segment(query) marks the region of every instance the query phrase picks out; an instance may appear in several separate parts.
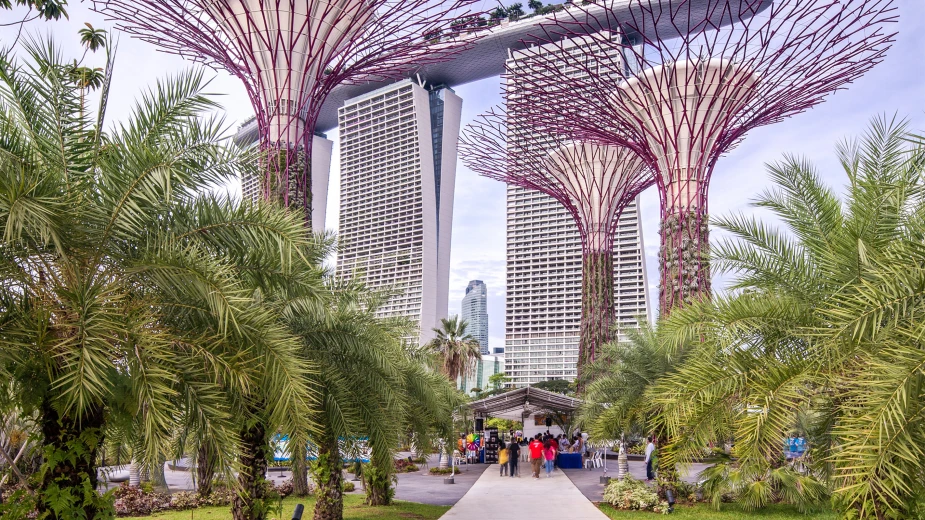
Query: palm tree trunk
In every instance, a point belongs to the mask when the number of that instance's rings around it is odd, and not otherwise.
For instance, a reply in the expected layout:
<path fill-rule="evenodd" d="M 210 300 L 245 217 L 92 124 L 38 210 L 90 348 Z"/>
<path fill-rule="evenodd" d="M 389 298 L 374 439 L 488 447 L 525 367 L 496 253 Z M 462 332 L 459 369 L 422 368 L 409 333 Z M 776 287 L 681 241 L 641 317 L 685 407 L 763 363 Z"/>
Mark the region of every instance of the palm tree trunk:
<path fill-rule="evenodd" d="M 200 446 L 197 455 L 196 469 L 197 475 L 197 491 L 200 497 L 204 498 L 208 496 L 212 493 L 212 489 L 215 471 L 215 460 L 216 456 L 214 448 L 209 441 L 204 441 Z"/>
<path fill-rule="evenodd" d="M 583 261 L 581 334 L 579 343 L 578 378 L 580 382 L 584 367 L 595 359 L 597 353 L 602 345 L 611 339 L 614 311 L 613 252 L 595 251 L 585 253 Z"/>
<path fill-rule="evenodd" d="M 318 458 L 312 466 L 312 472 L 318 488 L 316 492 L 316 502 L 313 515 L 313 520 L 343 520 L 343 476 L 341 464 L 341 458 L 336 438 L 329 434 L 320 440 Z"/>
<path fill-rule="evenodd" d="M 394 466 L 390 467 L 383 467 L 373 459 L 370 466 L 364 474 L 363 479 L 366 495 L 366 504 L 372 506 L 386 506 L 391 504 L 394 496 L 394 490 L 392 486 L 392 480 L 394 472 Z"/>
<path fill-rule="evenodd" d="M 133 457 L 129 465 L 129 486 L 134 487 L 139 487 L 141 480 L 141 473 L 140 466 L 135 458 Z"/>
<path fill-rule="evenodd" d="M 40 423 L 48 468 L 40 476 L 38 509 L 40 516 L 54 520 L 63 520 L 79 516 L 75 510 L 55 511 L 48 506 L 52 499 L 59 503 L 66 497 L 72 500 L 77 510 L 82 510 L 85 518 L 92 519 L 101 514 L 105 516 L 106 512 L 101 510 L 102 498 L 95 492 L 98 486 L 96 460 L 98 451 L 103 442 L 102 428 L 104 421 L 103 407 L 96 405 L 92 406 L 79 418 L 68 416 L 60 416 L 57 409 L 45 398 L 40 405 Z M 91 498 L 87 499 L 87 489 L 93 490 Z"/>
<path fill-rule="evenodd" d="M 240 432 L 240 451 L 239 458 L 240 470 L 238 478 L 239 490 L 232 504 L 232 514 L 234 520 L 264 520 L 267 516 L 267 482 L 265 477 L 267 469 L 267 456 L 269 449 L 269 440 L 265 426 L 260 420 L 253 420 L 244 425 Z"/>
<path fill-rule="evenodd" d="M 294 439 L 291 440 L 291 463 L 293 486 L 293 494 L 298 497 L 304 497 L 309 494 L 308 475 L 308 467 L 306 463 L 306 450 L 304 442 L 293 443 Z"/>

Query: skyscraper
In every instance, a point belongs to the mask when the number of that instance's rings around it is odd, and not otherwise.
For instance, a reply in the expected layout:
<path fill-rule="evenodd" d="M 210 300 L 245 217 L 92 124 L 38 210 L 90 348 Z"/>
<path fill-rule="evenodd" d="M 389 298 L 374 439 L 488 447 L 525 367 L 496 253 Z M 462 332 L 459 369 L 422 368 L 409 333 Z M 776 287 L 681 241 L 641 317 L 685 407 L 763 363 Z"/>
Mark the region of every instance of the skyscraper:
<path fill-rule="evenodd" d="M 488 342 L 489 333 L 488 324 L 487 301 L 487 288 L 484 282 L 480 280 L 471 280 L 467 286 L 465 295 L 462 301 L 461 312 L 462 319 L 468 322 L 467 332 L 480 343 L 481 354 L 486 355 L 490 354 Z"/>
<path fill-rule="evenodd" d="M 505 334 L 506 371 L 515 387 L 552 379 L 574 379 L 577 374 L 581 313 L 582 248 L 579 233 L 573 218 L 559 202 L 543 193 L 509 185 L 507 191 L 507 272 Z M 613 247 L 615 322 L 619 329 L 638 326 L 637 317 L 648 317 L 644 255 L 637 199 L 625 208 L 618 222 Z M 564 68 L 583 59 L 587 43 L 580 37 L 567 43 L 549 47 L 549 53 L 556 53 Z M 508 96 L 518 96 L 517 77 L 532 73 L 529 59 L 518 51 L 512 51 L 508 64 L 509 71 Z M 509 112 L 508 128 L 520 139 L 529 134 L 533 146 L 552 146 L 540 136 L 517 130 L 516 113 Z M 583 74 L 579 68 L 571 67 L 573 75 Z"/>
<path fill-rule="evenodd" d="M 338 112 L 341 180 L 339 235 L 340 244 L 337 261 L 337 272 L 344 277 L 361 276 L 371 289 L 392 291 L 393 296 L 380 310 L 380 316 L 401 316 L 409 318 L 420 328 L 416 341 L 425 342 L 433 337 L 433 329 L 447 316 L 450 248 L 456 165 L 456 150 L 461 114 L 461 98 L 448 88 L 405 80 L 348 100 Z"/>

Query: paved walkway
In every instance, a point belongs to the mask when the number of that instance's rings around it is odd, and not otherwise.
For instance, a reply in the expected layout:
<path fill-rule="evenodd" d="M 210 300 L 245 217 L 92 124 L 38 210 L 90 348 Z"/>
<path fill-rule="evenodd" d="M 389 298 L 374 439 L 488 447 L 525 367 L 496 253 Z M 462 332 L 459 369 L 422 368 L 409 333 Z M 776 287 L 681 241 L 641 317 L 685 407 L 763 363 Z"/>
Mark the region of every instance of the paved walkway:
<path fill-rule="evenodd" d="M 444 515 L 440 520 L 483 520 L 487 518 L 502 518 L 538 520 L 607 520 L 606 516 L 602 513 L 587 499 L 561 470 L 554 471 L 551 478 L 546 478 L 545 474 L 538 480 L 531 479 L 529 464 L 522 468 L 524 475 L 519 478 L 499 477 L 499 465 L 491 465 L 463 498 Z"/>

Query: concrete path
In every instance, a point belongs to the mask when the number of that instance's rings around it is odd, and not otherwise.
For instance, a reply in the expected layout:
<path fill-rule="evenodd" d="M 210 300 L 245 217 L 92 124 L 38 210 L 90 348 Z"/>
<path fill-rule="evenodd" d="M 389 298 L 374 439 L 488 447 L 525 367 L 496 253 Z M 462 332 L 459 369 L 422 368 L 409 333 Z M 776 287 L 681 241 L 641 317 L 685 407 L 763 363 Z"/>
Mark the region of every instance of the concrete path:
<path fill-rule="evenodd" d="M 607 520 L 606 516 L 602 513 L 584 496 L 561 470 L 554 471 L 551 478 L 543 476 L 538 480 L 531 478 L 529 466 L 520 469 L 526 474 L 518 478 L 504 477 L 499 476 L 499 465 L 491 465 L 463 498 L 444 515 L 440 520 L 483 520 L 487 518 L 501 518 L 539 520 Z"/>

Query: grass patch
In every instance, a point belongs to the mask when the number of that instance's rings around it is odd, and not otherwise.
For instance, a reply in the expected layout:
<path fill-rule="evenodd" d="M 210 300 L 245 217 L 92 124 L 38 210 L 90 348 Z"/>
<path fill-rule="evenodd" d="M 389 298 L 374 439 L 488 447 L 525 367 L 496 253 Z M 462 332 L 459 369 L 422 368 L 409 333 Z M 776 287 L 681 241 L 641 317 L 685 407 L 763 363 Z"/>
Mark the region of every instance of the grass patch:
<path fill-rule="evenodd" d="M 435 520 L 442 516 L 450 508 L 446 506 L 439 506 L 399 501 L 395 501 L 394 505 L 385 507 L 371 507 L 363 504 L 364 497 L 360 495 L 344 495 L 344 520 L 365 520 L 369 519 L 388 520 Z M 220 507 L 208 507 L 182 511 L 161 512 L 147 517 L 126 517 L 128 518 L 168 520 L 223 520 L 232 518 L 229 505 Z M 290 520 L 296 504 L 301 503 L 306 507 L 302 519 L 311 519 L 315 500 L 311 497 L 301 498 L 289 497 L 283 500 L 283 510 L 281 516 L 270 516 L 279 520 Z"/>
<path fill-rule="evenodd" d="M 734 504 L 724 504 L 721 510 L 717 511 L 707 504 L 698 504 L 693 506 L 677 505 L 669 518 L 673 519 L 720 520 L 754 519 L 771 520 L 788 520 L 792 519 L 809 520 L 835 520 L 839 517 L 831 511 L 815 513 L 803 514 L 793 507 L 782 505 L 774 505 L 758 511 L 746 512 Z M 617 510 L 608 504 L 603 503 L 598 506 L 609 518 L 618 520 L 631 519 L 643 519 L 648 518 L 652 520 L 662 516 L 655 513 Z"/>

